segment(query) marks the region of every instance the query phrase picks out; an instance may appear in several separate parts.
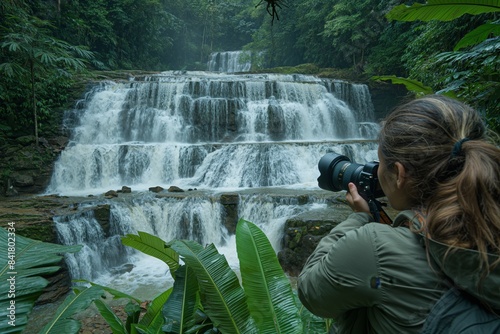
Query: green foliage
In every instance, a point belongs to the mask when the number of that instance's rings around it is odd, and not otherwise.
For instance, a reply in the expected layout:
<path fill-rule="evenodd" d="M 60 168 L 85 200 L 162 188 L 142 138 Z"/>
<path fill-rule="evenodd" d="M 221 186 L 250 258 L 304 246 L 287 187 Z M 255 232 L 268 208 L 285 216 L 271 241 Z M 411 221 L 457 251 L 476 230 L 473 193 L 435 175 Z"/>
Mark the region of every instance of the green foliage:
<path fill-rule="evenodd" d="M 406 57 L 411 79 L 423 82 L 430 86 L 432 91 L 442 94 L 451 95 L 463 100 L 482 112 L 490 128 L 497 133 L 500 131 L 498 112 L 500 86 L 498 68 L 500 64 L 500 40 L 498 36 L 500 32 L 500 22 L 489 20 L 493 16 L 484 13 L 499 12 L 500 8 L 498 0 L 465 1 L 439 0 L 431 0 L 424 4 L 414 4 L 410 6 L 397 6 L 387 14 L 387 18 L 408 21 L 421 20 L 425 21 L 434 20 L 425 26 L 416 29 L 425 32 L 409 45 Z M 450 36 L 461 36 L 451 29 L 466 31 L 465 35 L 459 40 L 450 39 Z M 462 14 L 472 14 L 472 17 L 463 17 Z M 450 41 L 454 41 L 454 46 L 447 45 Z M 452 22 L 438 22 L 452 20 Z"/>
<path fill-rule="evenodd" d="M 498 21 L 497 21 L 493 23 L 488 23 L 484 24 L 473 30 L 467 34 L 455 45 L 454 50 L 455 51 L 468 47 L 476 45 L 485 40 L 491 36 L 500 36 L 500 25 Z"/>
<path fill-rule="evenodd" d="M 498 0 L 428 0 L 425 4 L 417 3 L 412 4 L 412 6 L 401 5 L 394 7 L 387 15 L 388 20 L 413 21 L 418 20 L 427 21 L 433 20 L 446 21 L 451 21 L 465 14 L 477 15 L 479 14 L 500 11 L 500 5 Z"/>
<path fill-rule="evenodd" d="M 41 89 L 49 87 L 48 82 L 52 78 L 69 77 L 73 72 L 85 69 L 87 61 L 93 59 L 93 54 L 84 48 L 78 47 L 53 37 L 50 30 L 52 26 L 49 22 L 30 15 L 20 8 L 7 7 L 11 12 L 7 14 L 3 33 L 0 37 L 0 46 L 2 50 L 0 61 L 0 72 L 4 77 L 0 82 L 2 86 L 0 99 L 6 102 L 7 110 L 0 114 L 1 118 L 12 118 L 21 120 L 22 125 L 31 125 L 34 129 L 34 134 L 38 143 L 39 120 L 48 118 L 51 112 L 50 108 L 53 103 L 50 99 L 39 99 L 39 93 Z M 31 110 L 31 117 L 26 116 L 25 110 Z M 25 115 L 19 115 L 19 111 L 23 111 Z M 11 86 L 15 86 L 15 90 L 10 90 Z"/>
<path fill-rule="evenodd" d="M 432 88 L 429 87 L 416 80 L 412 80 L 407 78 L 397 77 L 393 75 L 391 76 L 375 76 L 370 79 L 377 81 L 378 80 L 388 80 L 395 84 L 404 84 L 408 91 L 414 92 L 417 96 L 420 95 L 432 94 L 433 92 Z"/>
<path fill-rule="evenodd" d="M 0 290 L 2 294 L 0 298 L 0 332 L 5 333 L 19 333 L 26 327 L 28 316 L 31 311 L 36 300 L 48 283 L 44 276 L 55 272 L 61 269 L 58 265 L 63 258 L 61 254 L 80 250 L 81 246 L 64 246 L 37 241 L 17 235 L 15 224 L 11 223 L 7 228 L 0 228 L 0 251 L 5 262 L 0 262 Z M 14 314 L 12 318 L 8 315 Z"/>
<path fill-rule="evenodd" d="M 55 334 L 64 333 L 76 333 L 80 330 L 81 324 L 79 321 L 71 318 L 75 314 L 88 308 L 94 300 L 99 300 L 103 293 L 103 290 L 99 287 L 92 287 L 90 288 L 74 288 L 72 294 L 70 294 L 58 308 L 54 317 L 50 322 L 43 327 L 39 334 L 47 334 L 51 333 Z"/>
<path fill-rule="evenodd" d="M 236 231 L 236 242 L 242 280 L 249 310 L 256 323 L 259 333 L 303 333 L 303 322 L 299 315 L 299 306 L 294 297 L 289 280 L 284 274 L 273 249 L 266 236 L 256 225 L 244 220 L 239 220 Z"/>
<path fill-rule="evenodd" d="M 129 235 L 122 238 L 123 242 L 137 249 L 142 250 L 162 260 L 175 270 L 174 286 L 156 297 L 148 306 L 146 313 L 141 317 L 139 313 L 138 300 L 121 292 L 92 283 L 90 288 L 75 287 L 76 295 L 70 295 L 48 326 L 52 328 L 60 324 L 67 326 L 65 333 L 76 333 L 77 326 L 62 319 L 68 317 L 74 309 L 84 307 L 93 300 L 101 314 L 115 333 L 131 334 L 140 333 L 266 333 L 274 334 L 313 333 L 327 333 L 332 321 L 314 316 L 301 305 L 279 263 L 274 250 L 264 233 L 253 223 L 241 219 L 238 223 L 236 231 L 236 246 L 240 265 L 241 281 L 213 244 L 204 247 L 194 241 L 184 240 L 174 240 L 168 243 L 164 243 L 154 236 L 141 232 L 139 236 Z M 100 297 L 104 291 L 116 298 L 128 298 L 130 302 L 126 308 L 128 318 L 125 324 Z M 87 296 L 87 302 L 75 302 L 77 296 Z M 165 251 L 166 247 L 177 252 L 177 258 Z M 179 263 L 181 258 L 184 264 Z"/>
<path fill-rule="evenodd" d="M 171 295 L 164 304 L 162 313 L 165 319 L 165 324 L 163 328 L 165 332 L 184 333 L 189 326 L 195 322 L 196 309 L 200 307 L 198 283 L 193 271 L 188 266 L 182 266 L 175 272 L 175 281 Z"/>
<path fill-rule="evenodd" d="M 179 265 L 179 254 L 167 245 L 166 245 L 164 241 L 157 237 L 144 232 L 139 231 L 137 235 L 129 235 L 122 237 L 122 243 L 125 245 L 130 246 L 144 253 L 152 256 L 159 259 L 166 263 L 169 267 L 173 276 Z"/>
<path fill-rule="evenodd" d="M 224 256 L 218 253 L 213 243 L 204 248 L 200 245 L 193 241 L 185 240 L 174 240 L 170 245 L 183 259 L 187 266 L 191 267 L 195 273 L 197 278 L 201 296 L 201 299 L 205 312 L 222 332 L 231 333 L 250 333 L 253 326 L 252 320 L 246 303 L 245 294 L 239 283 L 238 278 L 229 266 Z"/>

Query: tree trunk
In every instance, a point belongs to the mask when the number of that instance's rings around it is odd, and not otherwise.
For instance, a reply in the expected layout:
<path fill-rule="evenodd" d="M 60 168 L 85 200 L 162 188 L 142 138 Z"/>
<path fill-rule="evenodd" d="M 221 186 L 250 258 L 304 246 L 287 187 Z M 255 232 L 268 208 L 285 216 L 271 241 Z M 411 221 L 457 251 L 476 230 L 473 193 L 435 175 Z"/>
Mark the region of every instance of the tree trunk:
<path fill-rule="evenodd" d="M 31 94 L 33 109 L 34 125 L 34 129 L 36 144 L 38 147 L 39 143 L 38 132 L 37 111 L 36 103 L 35 88 L 34 68 L 34 64 L 32 60 L 30 63 L 31 81 Z"/>

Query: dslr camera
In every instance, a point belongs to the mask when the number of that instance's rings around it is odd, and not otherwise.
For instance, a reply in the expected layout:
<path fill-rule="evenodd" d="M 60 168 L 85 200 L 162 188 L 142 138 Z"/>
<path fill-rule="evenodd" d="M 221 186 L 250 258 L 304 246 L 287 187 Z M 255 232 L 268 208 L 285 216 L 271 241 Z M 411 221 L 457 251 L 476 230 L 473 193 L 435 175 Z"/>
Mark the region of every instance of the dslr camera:
<path fill-rule="evenodd" d="M 379 165 L 378 161 L 369 162 L 364 165 L 353 163 L 348 157 L 331 152 L 324 155 L 320 160 L 318 164 L 320 175 L 317 180 L 320 188 L 336 192 L 344 190 L 348 190 L 348 184 L 351 182 L 355 184 L 360 195 L 367 201 L 372 215 L 375 221 L 387 224 L 392 224 L 392 220 L 382 208 L 383 204 L 375 199 L 385 196 L 379 182 L 377 173 Z"/>
<path fill-rule="evenodd" d="M 320 188 L 336 192 L 344 190 L 348 190 L 348 184 L 351 182 L 355 184 L 360 195 L 366 200 L 385 196 L 379 184 L 377 173 L 379 163 L 376 161 L 370 162 L 363 165 L 351 162 L 348 157 L 334 153 L 326 153 L 320 160 L 318 164 L 320 175 L 317 180 Z"/>

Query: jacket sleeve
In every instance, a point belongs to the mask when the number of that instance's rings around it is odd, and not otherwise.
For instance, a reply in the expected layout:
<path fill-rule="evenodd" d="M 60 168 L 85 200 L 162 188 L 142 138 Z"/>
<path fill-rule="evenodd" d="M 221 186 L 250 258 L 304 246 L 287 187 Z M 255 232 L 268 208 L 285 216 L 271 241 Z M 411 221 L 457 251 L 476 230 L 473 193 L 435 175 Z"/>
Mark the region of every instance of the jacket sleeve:
<path fill-rule="evenodd" d="M 378 261 L 373 241 L 374 231 L 370 226 L 370 216 L 365 213 L 353 213 L 343 222 L 331 230 L 329 234 L 322 239 L 315 250 L 308 259 L 298 279 L 298 295 L 304 306 L 313 313 L 321 317 L 334 318 L 347 311 L 362 307 L 368 307 L 380 302 L 382 293 L 377 282 L 379 275 Z"/>

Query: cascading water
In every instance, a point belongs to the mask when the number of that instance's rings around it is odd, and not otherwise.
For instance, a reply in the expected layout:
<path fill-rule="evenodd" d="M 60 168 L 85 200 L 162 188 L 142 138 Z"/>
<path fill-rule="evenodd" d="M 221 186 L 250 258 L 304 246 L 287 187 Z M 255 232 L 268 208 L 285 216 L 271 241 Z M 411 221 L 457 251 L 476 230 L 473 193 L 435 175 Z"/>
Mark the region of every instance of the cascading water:
<path fill-rule="evenodd" d="M 250 58 L 251 54 L 249 52 L 239 51 L 227 51 L 223 52 L 216 52 L 211 54 L 208 63 L 208 71 L 215 72 L 235 73 L 240 72 L 246 72 L 250 71 L 251 67 L 251 62 Z"/>
<path fill-rule="evenodd" d="M 119 242 L 119 235 L 144 231 L 158 236 L 164 240 L 189 239 L 205 244 L 214 243 L 232 266 L 237 267 L 234 238 L 224 224 L 225 212 L 217 196 L 231 191 L 239 196 L 238 216 L 257 224 L 268 236 L 275 250 L 279 250 L 283 225 L 286 219 L 324 203 L 324 192 L 317 187 L 317 162 L 328 150 L 343 154 L 360 163 L 376 159 L 376 145 L 373 141 L 378 131 L 368 88 L 364 85 L 300 75 L 232 75 L 203 72 L 174 73 L 166 72 L 139 81 L 121 82 L 103 82 L 96 86 L 78 106 L 66 114 L 65 125 L 71 132 L 71 140 L 57 162 L 47 192 L 68 195 L 96 195 L 125 186 L 132 187 L 132 194 L 113 199 L 95 198 L 95 203 L 111 205 L 110 229 L 106 234 L 92 216 L 84 211 L 75 215 L 55 218 L 61 242 L 68 244 L 85 244 L 84 251 L 69 258 L 68 263 L 74 278 L 85 278 L 135 294 L 153 293 L 152 297 L 169 284 L 168 267 L 149 257 L 126 249 Z M 156 185 L 167 188 L 172 185 L 195 190 L 178 196 L 156 196 L 147 189 Z M 308 203 L 297 203 L 297 194 L 307 193 Z M 130 264 L 124 272 L 119 272 L 126 264 Z"/>

